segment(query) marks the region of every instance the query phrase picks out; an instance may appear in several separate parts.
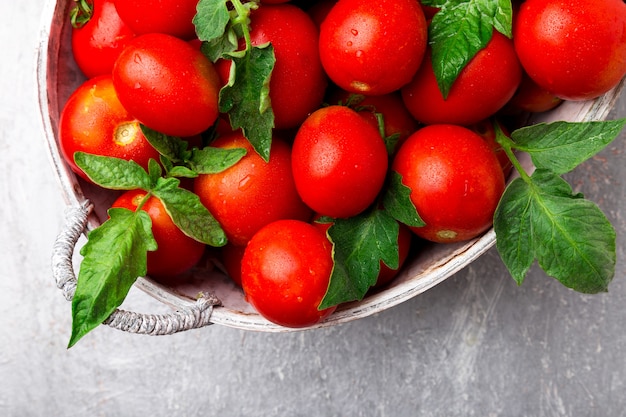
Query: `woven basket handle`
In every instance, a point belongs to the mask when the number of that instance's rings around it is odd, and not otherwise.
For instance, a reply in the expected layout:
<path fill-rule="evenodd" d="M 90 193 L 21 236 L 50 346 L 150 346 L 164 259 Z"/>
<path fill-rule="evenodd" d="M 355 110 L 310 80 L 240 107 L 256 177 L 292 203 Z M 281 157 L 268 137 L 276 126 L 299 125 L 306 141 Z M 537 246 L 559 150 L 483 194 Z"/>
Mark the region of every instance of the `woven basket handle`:
<path fill-rule="evenodd" d="M 210 319 L 214 306 L 220 303 L 216 296 L 200 296 L 195 303 L 168 314 L 156 315 L 131 312 L 117 309 L 105 320 L 104 324 L 122 331 L 139 334 L 154 335 L 168 335 L 187 330 L 203 327 L 211 324 Z M 75 291 L 77 279 L 73 267 L 72 258 L 77 241 L 87 226 L 87 220 L 93 206 L 88 200 L 79 206 L 68 208 L 64 227 L 58 236 L 53 246 L 52 263 L 53 277 L 67 300 L 72 300 Z"/>

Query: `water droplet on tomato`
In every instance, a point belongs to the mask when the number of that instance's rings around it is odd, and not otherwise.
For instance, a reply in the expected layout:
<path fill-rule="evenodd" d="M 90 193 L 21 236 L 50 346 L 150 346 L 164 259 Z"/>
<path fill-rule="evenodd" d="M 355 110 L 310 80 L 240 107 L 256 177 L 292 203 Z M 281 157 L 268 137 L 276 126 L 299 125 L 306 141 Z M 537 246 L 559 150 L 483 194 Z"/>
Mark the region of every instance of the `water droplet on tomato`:
<path fill-rule="evenodd" d="M 354 29 L 351 29 L 351 31 L 352 35 L 357 36 L 358 34 L 358 30 Z"/>
<path fill-rule="evenodd" d="M 250 187 L 252 178 L 250 175 L 246 175 L 239 183 L 238 188 L 241 191 L 243 191 Z"/>
<path fill-rule="evenodd" d="M 356 50 L 356 57 L 358 58 L 362 57 L 363 53 L 363 51 L 362 50 L 358 50 L 357 52 Z"/>

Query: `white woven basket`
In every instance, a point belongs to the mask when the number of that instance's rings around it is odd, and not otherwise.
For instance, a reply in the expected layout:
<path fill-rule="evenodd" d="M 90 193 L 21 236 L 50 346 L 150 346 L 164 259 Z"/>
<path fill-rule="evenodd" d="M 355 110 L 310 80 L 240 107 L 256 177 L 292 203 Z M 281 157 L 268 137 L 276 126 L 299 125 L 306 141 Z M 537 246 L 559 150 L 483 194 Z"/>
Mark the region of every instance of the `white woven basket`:
<path fill-rule="evenodd" d="M 71 27 L 68 18 L 68 11 L 73 2 L 69 0 L 48 1 L 44 8 L 36 71 L 39 103 L 47 147 L 54 171 L 67 204 L 72 209 L 68 215 L 68 221 L 54 250 L 53 271 L 58 285 L 66 294 L 66 298 L 71 299 L 75 278 L 71 265 L 71 256 L 78 235 L 99 225 L 115 195 L 88 184 L 72 173 L 60 154 L 57 138 L 57 129 L 60 113 L 66 100 L 76 87 L 85 80 L 72 59 L 70 40 Z M 175 288 L 161 286 L 146 278 L 139 278 L 135 285 L 157 299 L 171 306 L 178 311 L 166 316 L 123 315 L 123 324 L 116 325 L 116 316 L 106 323 L 127 331 L 154 334 L 168 334 L 213 323 L 242 329 L 275 332 L 293 331 L 297 330 L 276 325 L 261 317 L 245 302 L 241 289 L 235 286 L 229 278 L 214 269 L 196 270 L 197 279 Z M 369 316 L 392 307 L 428 290 L 471 263 L 495 244 L 495 233 L 490 230 L 478 238 L 458 244 L 427 246 L 407 262 L 400 274 L 390 285 L 380 292 L 367 296 L 363 300 L 342 305 L 326 320 L 312 327 L 331 326 Z M 624 86 L 624 80 L 616 88 L 596 100 L 583 102 L 565 102 L 554 110 L 534 117 L 533 122 L 602 120 L 606 118 Z M 195 301 L 199 292 L 214 295 L 221 303 L 215 306 L 212 298 Z M 521 162 L 530 173 L 533 169 L 530 160 L 521 154 Z"/>

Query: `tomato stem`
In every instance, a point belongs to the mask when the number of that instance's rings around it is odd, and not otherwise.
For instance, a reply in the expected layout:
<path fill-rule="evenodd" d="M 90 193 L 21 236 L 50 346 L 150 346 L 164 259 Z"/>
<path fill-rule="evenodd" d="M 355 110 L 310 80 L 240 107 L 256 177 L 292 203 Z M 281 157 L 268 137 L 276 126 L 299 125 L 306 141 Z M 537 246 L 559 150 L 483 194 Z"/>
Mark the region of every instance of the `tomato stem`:
<path fill-rule="evenodd" d="M 246 50 L 249 50 L 252 46 L 249 25 L 249 17 L 251 10 L 258 8 L 258 3 L 255 1 L 250 2 L 245 5 L 239 0 L 230 0 L 235 10 L 237 16 L 231 19 L 233 25 L 240 25 L 241 29 L 246 45 Z"/>
<path fill-rule="evenodd" d="M 93 14 L 93 7 L 92 3 L 87 0 L 74 0 L 75 4 L 70 13 L 70 20 L 72 27 L 77 29 L 82 27 L 90 20 Z"/>
<path fill-rule="evenodd" d="M 525 182 L 529 184 L 532 182 L 529 176 L 524 169 L 513 151 L 515 147 L 515 143 L 506 135 L 504 133 L 498 123 L 494 123 L 494 127 L 496 135 L 496 141 L 502 148 L 505 153 L 509 159 L 512 165 L 518 172 L 520 176 Z"/>

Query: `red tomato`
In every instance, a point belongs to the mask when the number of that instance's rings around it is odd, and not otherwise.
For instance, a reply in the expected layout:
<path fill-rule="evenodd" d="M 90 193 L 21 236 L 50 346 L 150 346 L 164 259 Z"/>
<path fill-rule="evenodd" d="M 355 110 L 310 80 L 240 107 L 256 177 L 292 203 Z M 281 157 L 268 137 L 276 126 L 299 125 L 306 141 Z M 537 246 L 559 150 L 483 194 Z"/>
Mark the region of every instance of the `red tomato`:
<path fill-rule="evenodd" d="M 191 39 L 195 37 L 195 27 L 193 23 L 193 19 L 196 13 L 196 7 L 199 0 L 144 0 L 140 1 L 118 0 L 114 0 L 115 6 L 120 17 L 136 34 L 157 33 L 164 33 L 184 39 Z"/>
<path fill-rule="evenodd" d="M 535 113 L 548 111 L 558 106 L 563 100 L 541 87 L 524 72 L 521 82 L 515 94 L 501 111 L 501 113 L 511 115 L 526 112 Z"/>
<path fill-rule="evenodd" d="M 337 308 L 333 307 L 322 310 L 318 309 L 328 287 L 333 266 L 332 253 L 332 246 L 325 236 L 316 228 L 310 224 L 296 220 L 281 220 L 269 224 L 257 232 L 246 247 L 242 261 L 242 284 L 246 299 L 259 313 L 268 320 L 283 326 L 299 328 L 314 325 L 329 316 Z"/>
<path fill-rule="evenodd" d="M 418 129 L 419 124 L 408 111 L 404 105 L 400 94 L 396 91 L 391 93 L 377 96 L 360 96 L 364 98 L 352 107 L 373 126 L 377 129 L 379 129 L 378 119 L 375 113 L 380 113 L 383 117 L 385 132 L 386 137 L 398 135 L 396 148 L 413 133 Z M 338 90 L 331 95 L 330 103 L 346 103 L 352 94 L 343 90 Z"/>
<path fill-rule="evenodd" d="M 260 228 L 273 221 L 286 218 L 308 220 L 312 214 L 310 209 L 302 202 L 295 188 L 291 165 L 291 149 L 287 143 L 277 138 L 273 138 L 270 159 L 267 163 L 257 154 L 242 133 L 240 131 L 217 139 L 210 145 L 220 148 L 245 148 L 248 152 L 237 164 L 217 174 L 203 174 L 195 179 L 194 190 L 199 196 L 202 202 L 222 226 L 230 243 L 244 246 Z"/>
<path fill-rule="evenodd" d="M 342 106 L 327 106 L 316 111 L 306 119 L 299 129 L 294 140 L 292 154 L 293 174 L 297 190 L 304 202 L 316 212 L 328 216 L 342 218 L 356 215 L 372 204 L 380 191 L 385 180 L 388 164 L 388 157 L 385 145 L 377 129 L 373 127 L 353 110 Z"/>
<path fill-rule="evenodd" d="M 626 74 L 626 4 L 621 0 L 565 0 L 556 2 L 552 0 L 528 0 L 521 4 L 514 27 L 514 38 L 516 51 L 523 66 L 528 74 L 537 84 L 558 97 L 569 100 L 584 100 L 596 98 L 614 87 Z"/>
<path fill-rule="evenodd" d="M 92 154 L 121 158 L 127 160 L 133 160 L 147 170 L 149 158 L 159 161 L 159 153 L 151 146 L 142 133 L 139 122 L 127 112 L 118 99 L 110 75 L 103 75 L 86 81 L 74 91 L 66 103 L 61 114 L 59 124 L 59 136 L 60 148 L 64 158 L 72 170 L 83 178 L 89 181 L 87 177 L 82 170 L 76 166 L 73 156 L 75 152 L 80 151 Z"/>
<path fill-rule="evenodd" d="M 253 45 L 261 45 L 271 41 L 276 59 L 270 82 L 270 97 L 275 119 L 275 127 L 279 129 L 289 129 L 298 125 L 322 103 L 327 82 L 319 57 L 317 26 L 303 10 L 290 4 L 262 5 L 251 13 L 251 41 Z"/>
<path fill-rule="evenodd" d="M 318 28 L 322 25 L 321 24 L 334 5 L 337 3 L 337 0 L 319 0 L 314 2 L 305 9 L 306 11 L 315 23 Z"/>
<path fill-rule="evenodd" d="M 75 62 L 79 68 L 87 78 L 103 75 L 111 74 L 114 62 L 127 44 L 135 35 L 131 28 L 122 21 L 117 12 L 113 0 L 100 0 L 92 3 L 93 13 L 89 21 L 79 28 L 73 28 L 71 37 L 72 51 Z"/>
<path fill-rule="evenodd" d="M 511 40 L 498 32 L 494 31 L 491 41 L 480 51 L 474 57 L 461 72 L 452 86 L 445 100 L 438 86 L 432 66 L 430 47 L 428 50 L 423 64 L 413 80 L 402 89 L 402 97 L 407 108 L 417 120 L 427 124 L 447 123 L 465 125 L 473 124 L 490 117 L 503 107 L 514 94 L 521 80 L 522 71 Z"/>
<path fill-rule="evenodd" d="M 120 100 L 130 113 L 148 127 L 167 135 L 183 137 L 192 136 L 202 132 L 210 127 L 218 117 L 218 95 L 220 87 L 219 77 L 211 62 L 202 53 L 189 43 L 170 35 L 154 33 L 137 36 L 131 41 L 118 58 L 113 69 L 113 82 Z"/>
<path fill-rule="evenodd" d="M 196 265 L 204 253 L 205 245 L 185 235 L 173 222 L 159 199 L 151 196 L 144 204 L 141 209 L 148 213 L 152 222 L 152 232 L 159 248 L 155 251 L 149 251 L 147 261 L 148 275 L 161 283 L 173 283 L 179 275 Z M 112 207 L 120 207 L 135 211 L 146 195 L 144 190 L 132 190 L 124 193 L 113 203 Z"/>
<path fill-rule="evenodd" d="M 410 250 L 412 238 L 412 234 L 409 228 L 403 224 L 399 224 L 398 244 L 399 256 L 399 266 L 395 269 L 388 267 L 384 262 L 380 261 L 380 270 L 375 284 L 371 289 L 377 289 L 384 286 L 395 278 L 407 259 Z M 326 234 L 332 223 L 325 223 L 314 221 L 313 225 L 323 232 L 327 236 Z"/>
<path fill-rule="evenodd" d="M 398 89 L 410 81 L 421 64 L 427 44 L 427 24 L 420 4 L 414 0 L 382 0 L 374 2 L 366 0 L 340 0 L 328 13 L 320 28 L 320 56 L 324 68 L 331 80 L 345 90 L 370 95 L 386 94 Z"/>
<path fill-rule="evenodd" d="M 228 244 L 220 248 L 219 256 L 225 270 L 229 277 L 239 286 L 241 286 L 241 262 L 246 246 L 235 245 L 229 242 Z"/>
<path fill-rule="evenodd" d="M 504 190 L 505 183 L 501 166 L 491 148 L 479 135 L 464 127 L 453 125 L 430 125 L 419 130 L 409 138 L 398 151 L 391 167 L 402 176 L 402 183 L 411 189 L 410 197 L 426 226 L 410 228 L 419 236 L 430 241 L 442 243 L 462 241 L 476 237 L 491 226 L 494 211 Z"/>

